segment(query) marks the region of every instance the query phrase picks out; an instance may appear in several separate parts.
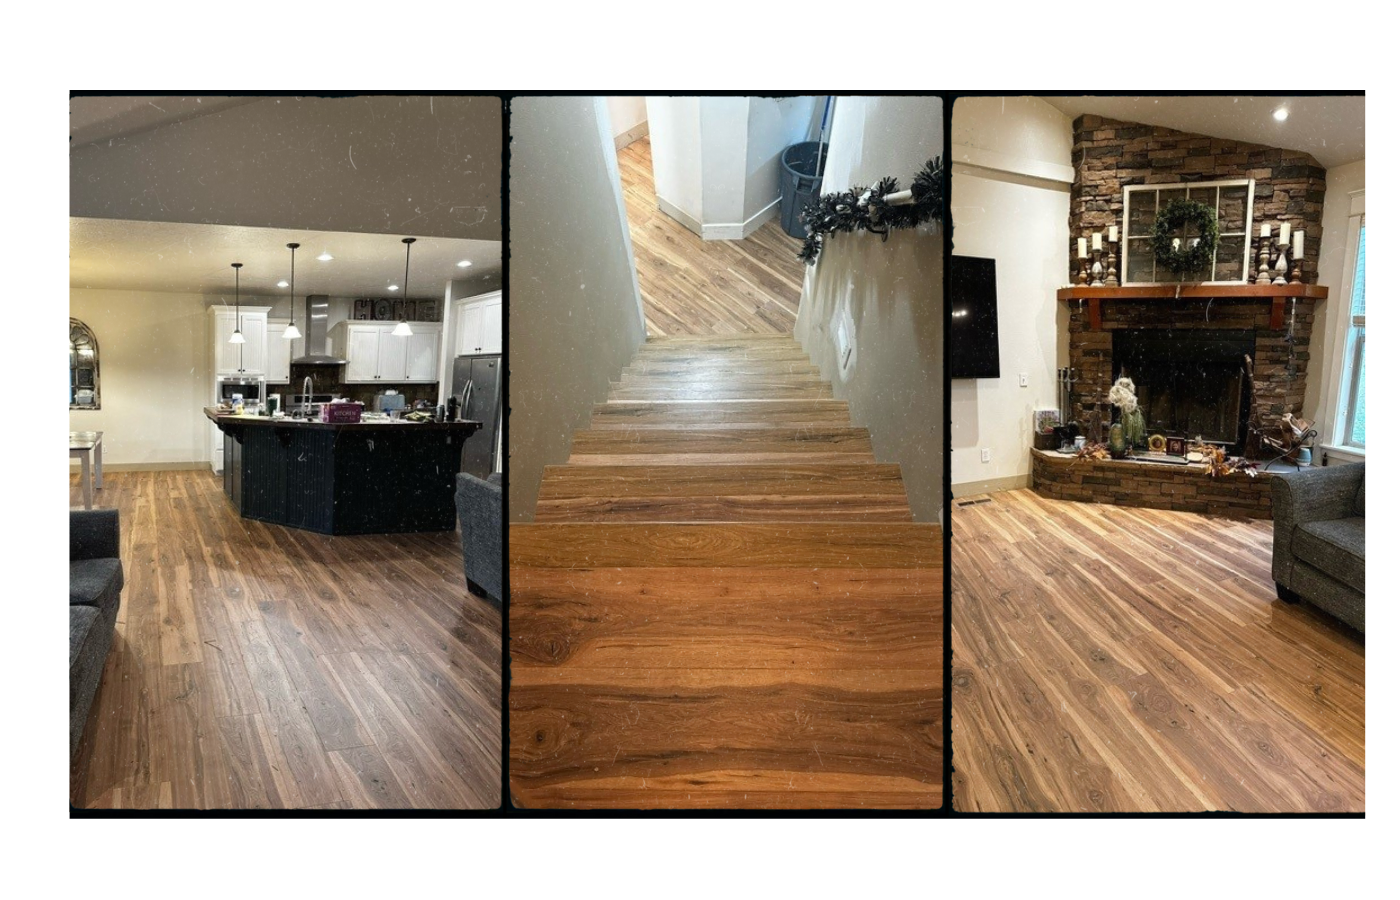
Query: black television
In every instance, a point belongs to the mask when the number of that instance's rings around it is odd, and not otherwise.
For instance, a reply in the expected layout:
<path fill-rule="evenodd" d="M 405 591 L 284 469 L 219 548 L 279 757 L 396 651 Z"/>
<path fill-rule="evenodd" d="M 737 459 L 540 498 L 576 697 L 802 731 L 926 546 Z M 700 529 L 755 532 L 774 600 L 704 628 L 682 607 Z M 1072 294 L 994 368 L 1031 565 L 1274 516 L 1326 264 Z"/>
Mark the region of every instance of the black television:
<path fill-rule="evenodd" d="M 1000 377 L 998 338 L 996 277 L 995 259 L 960 256 L 951 256 L 951 288 L 949 301 L 951 318 L 949 336 L 951 377 L 957 379 Z"/>

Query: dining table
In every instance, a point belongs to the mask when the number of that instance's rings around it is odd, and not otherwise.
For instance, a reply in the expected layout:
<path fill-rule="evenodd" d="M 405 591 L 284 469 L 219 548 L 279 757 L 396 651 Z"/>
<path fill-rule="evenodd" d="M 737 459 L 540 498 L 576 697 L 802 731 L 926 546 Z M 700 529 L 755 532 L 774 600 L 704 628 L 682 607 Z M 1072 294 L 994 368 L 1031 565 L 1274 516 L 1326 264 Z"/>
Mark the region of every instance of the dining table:
<path fill-rule="evenodd" d="M 79 458 L 81 462 L 81 481 L 83 489 L 84 509 L 93 509 L 93 490 L 102 490 L 102 431 L 70 431 L 70 459 Z"/>

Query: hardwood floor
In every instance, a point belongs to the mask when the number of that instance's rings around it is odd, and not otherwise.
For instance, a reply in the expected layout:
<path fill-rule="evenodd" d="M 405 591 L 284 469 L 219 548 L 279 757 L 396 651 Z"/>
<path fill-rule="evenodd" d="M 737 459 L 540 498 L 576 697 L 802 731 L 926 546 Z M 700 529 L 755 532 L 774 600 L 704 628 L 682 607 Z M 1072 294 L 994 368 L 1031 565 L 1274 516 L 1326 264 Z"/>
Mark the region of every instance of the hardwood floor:
<path fill-rule="evenodd" d="M 1277 602 L 1270 572 L 1272 522 L 1213 519 L 1191 514 L 1047 500 L 1024 489 L 991 495 L 990 501 L 953 510 L 953 804 L 961 811 L 1363 811 L 1365 754 L 1364 644 L 1355 631 L 1308 608 Z"/>
<path fill-rule="evenodd" d="M 788 396 L 786 377 L 811 378 L 805 357 L 790 336 L 653 339 L 575 441 L 568 464 L 546 468 L 534 524 L 511 527 L 510 780 L 513 802 L 526 807 L 924 808 L 941 806 L 943 774 L 942 537 L 937 526 L 913 522 L 898 467 L 875 462 L 866 430 L 851 428 L 845 402 Z"/>
<path fill-rule="evenodd" d="M 71 800 L 75 806 L 103 808 L 494 808 L 500 806 L 500 612 L 466 592 L 457 533 L 332 538 L 240 518 L 222 494 L 220 480 L 207 471 L 108 473 L 98 504 L 120 509 L 125 585 L 114 643 L 72 773 Z M 70 489 L 75 506 L 81 502 L 75 478 Z"/>
<path fill-rule="evenodd" d="M 802 242 L 783 233 L 776 216 L 743 241 L 706 241 L 657 208 L 649 139 L 640 140 L 617 152 L 648 335 L 652 337 L 744 333 L 792 333 L 806 267 L 795 257 Z"/>

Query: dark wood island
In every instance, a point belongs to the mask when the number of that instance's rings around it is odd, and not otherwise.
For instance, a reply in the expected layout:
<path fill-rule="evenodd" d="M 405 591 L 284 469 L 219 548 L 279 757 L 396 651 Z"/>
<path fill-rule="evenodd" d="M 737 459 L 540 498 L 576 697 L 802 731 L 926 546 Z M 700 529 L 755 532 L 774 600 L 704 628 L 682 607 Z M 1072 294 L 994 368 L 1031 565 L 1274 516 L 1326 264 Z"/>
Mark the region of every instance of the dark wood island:
<path fill-rule="evenodd" d="M 418 532 L 452 530 L 457 522 L 454 497 L 463 444 L 482 424 L 474 421 L 420 423 L 379 420 L 346 425 L 252 415 L 227 415 L 206 407 L 205 413 L 225 436 L 224 490 L 242 517 L 333 535 Z"/>

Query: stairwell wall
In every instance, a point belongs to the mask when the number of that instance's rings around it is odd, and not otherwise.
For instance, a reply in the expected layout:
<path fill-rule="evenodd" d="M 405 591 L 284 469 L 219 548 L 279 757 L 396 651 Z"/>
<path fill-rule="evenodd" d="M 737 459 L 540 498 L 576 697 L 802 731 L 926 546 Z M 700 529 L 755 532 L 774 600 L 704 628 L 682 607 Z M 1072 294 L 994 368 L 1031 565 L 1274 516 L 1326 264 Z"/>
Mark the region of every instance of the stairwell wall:
<path fill-rule="evenodd" d="M 945 421 L 943 398 L 943 232 L 935 225 L 891 234 L 888 241 L 867 233 L 839 234 L 827 242 L 817 265 L 807 270 L 794 334 L 825 377 L 832 381 L 835 397 L 849 402 L 853 424 L 869 429 L 877 460 L 899 464 L 916 521 L 943 521 Z M 906 186 L 924 162 L 943 153 L 943 112 L 941 99 L 921 97 L 841 97 L 836 104 L 822 189 L 824 193 L 872 183 L 891 174 Z M 842 332 L 849 336 L 849 354 L 842 345 Z"/>
<path fill-rule="evenodd" d="M 586 426 L 593 405 L 606 399 L 610 381 L 616 379 L 645 338 L 645 327 L 606 100 L 593 97 L 528 97 L 511 102 L 510 214 L 508 330 L 509 520 L 516 522 L 532 521 L 544 466 L 566 462 L 572 431 Z"/>

